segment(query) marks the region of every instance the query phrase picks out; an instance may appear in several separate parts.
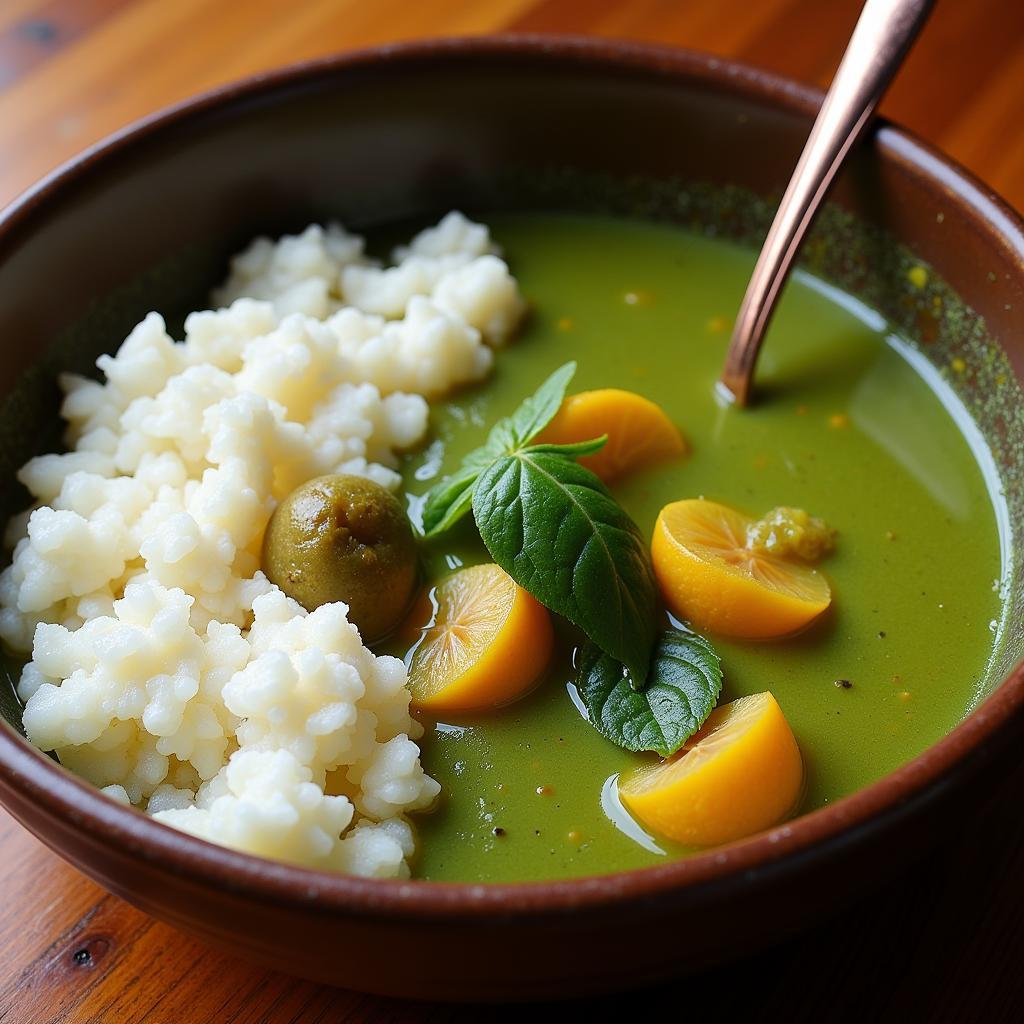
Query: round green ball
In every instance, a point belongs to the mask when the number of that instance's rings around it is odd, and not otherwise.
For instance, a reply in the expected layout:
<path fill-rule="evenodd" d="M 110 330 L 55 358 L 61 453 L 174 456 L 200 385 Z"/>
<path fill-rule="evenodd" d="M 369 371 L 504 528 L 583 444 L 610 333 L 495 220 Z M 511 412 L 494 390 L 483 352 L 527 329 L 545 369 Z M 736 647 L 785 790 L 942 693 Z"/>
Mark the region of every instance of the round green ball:
<path fill-rule="evenodd" d="M 349 620 L 358 627 L 364 643 L 373 643 L 392 632 L 408 609 L 418 576 L 416 543 L 407 515 L 395 495 L 375 482 L 353 475 L 330 475 L 313 479 L 295 489 L 278 505 L 269 522 L 263 541 L 262 567 L 269 580 L 310 611 L 323 604 L 340 600 L 349 606 Z"/>

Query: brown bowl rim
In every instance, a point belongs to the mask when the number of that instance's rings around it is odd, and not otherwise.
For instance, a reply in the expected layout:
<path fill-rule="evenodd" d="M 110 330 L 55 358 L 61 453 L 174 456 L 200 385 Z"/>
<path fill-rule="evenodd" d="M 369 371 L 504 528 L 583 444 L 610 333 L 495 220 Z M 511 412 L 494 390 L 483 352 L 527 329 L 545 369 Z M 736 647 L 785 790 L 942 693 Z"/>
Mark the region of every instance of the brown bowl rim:
<path fill-rule="evenodd" d="M 743 877 L 752 879 L 762 870 L 800 864 L 826 843 L 845 843 L 940 788 L 959 762 L 980 751 L 1024 706 L 1024 665 L 1021 661 L 998 687 L 946 736 L 891 773 L 851 795 L 751 838 L 657 866 L 566 880 L 506 883 L 475 883 L 367 879 L 279 863 L 212 844 L 162 824 L 114 802 L 31 747 L 5 722 L 0 730 L 0 777 L 6 785 L 101 846 L 119 845 L 172 874 L 223 887 L 277 905 L 302 905 L 307 911 L 387 918 L 511 916 L 590 909 Z M 208 111 L 360 66 L 422 61 L 521 60 L 610 71 L 624 70 L 698 82 L 799 114 L 814 115 L 824 95 L 817 89 L 731 60 L 677 47 L 572 35 L 502 34 L 489 36 L 442 38 L 377 46 L 288 65 L 215 88 L 147 116 L 115 132 L 57 168 L 0 211 L 0 252 L 14 244 L 35 213 L 58 194 L 72 189 L 139 140 Z M 937 182 L 1024 264 L 1024 221 L 1010 206 L 964 168 L 911 133 L 880 119 L 874 131 L 874 145 L 890 158 Z"/>

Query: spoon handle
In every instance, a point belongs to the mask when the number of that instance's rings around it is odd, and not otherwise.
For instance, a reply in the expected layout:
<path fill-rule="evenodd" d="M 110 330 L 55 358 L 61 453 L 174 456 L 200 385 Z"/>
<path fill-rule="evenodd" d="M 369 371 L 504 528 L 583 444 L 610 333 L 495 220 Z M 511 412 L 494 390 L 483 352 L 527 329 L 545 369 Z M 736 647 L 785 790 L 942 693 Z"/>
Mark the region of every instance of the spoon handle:
<path fill-rule="evenodd" d="M 721 383 L 728 395 L 739 405 L 747 405 L 756 359 L 776 303 L 806 233 L 847 154 L 865 126 L 930 11 L 934 0 L 866 0 L 850 41 L 791 178 L 754 269 L 738 315 L 726 357 Z"/>

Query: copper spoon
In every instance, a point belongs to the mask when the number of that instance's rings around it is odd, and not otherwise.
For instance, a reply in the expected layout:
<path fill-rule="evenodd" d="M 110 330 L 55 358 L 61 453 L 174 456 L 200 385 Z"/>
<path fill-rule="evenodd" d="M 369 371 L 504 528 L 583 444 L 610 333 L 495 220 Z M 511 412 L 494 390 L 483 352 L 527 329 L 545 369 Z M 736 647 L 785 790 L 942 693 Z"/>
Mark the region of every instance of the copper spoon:
<path fill-rule="evenodd" d="M 760 253 L 738 314 L 719 387 L 736 405 L 748 404 L 756 360 L 777 300 L 810 225 L 845 158 L 864 128 L 931 10 L 934 0 L 866 0 L 850 41 L 803 150 Z"/>

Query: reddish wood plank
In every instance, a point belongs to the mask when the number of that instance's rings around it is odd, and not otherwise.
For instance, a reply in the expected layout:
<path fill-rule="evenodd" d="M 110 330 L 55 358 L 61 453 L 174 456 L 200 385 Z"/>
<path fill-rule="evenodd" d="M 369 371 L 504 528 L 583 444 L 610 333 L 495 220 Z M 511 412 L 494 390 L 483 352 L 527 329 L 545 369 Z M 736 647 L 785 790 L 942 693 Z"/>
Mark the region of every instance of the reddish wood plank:
<path fill-rule="evenodd" d="M 18 950 L 15 962 L 8 959 L 0 976 L 0 991 L 20 969 L 46 953 L 57 938 L 88 914 L 103 893 L 54 857 L 49 856 L 35 839 L 25 832 L 4 812 L 0 810 L 0 890 L 4 894 L 0 900 L 4 910 L 0 917 L 0 950 Z"/>
<path fill-rule="evenodd" d="M 7 87 L 30 70 L 43 63 L 74 40 L 95 29 L 101 21 L 134 0 L 79 0 L 74 4 L 69 4 L 64 0 L 49 0 L 33 7 L 30 13 L 12 21 L 7 27 L 0 27 L 0 88 Z"/>
<path fill-rule="evenodd" d="M 836 0 L 829 4 L 798 0 L 637 0 L 628 4 L 606 0 L 425 0 L 414 5 L 404 0 L 309 0 L 298 6 L 283 0 L 247 0 L 244 17 L 216 0 L 85 0 L 84 10 L 110 3 L 125 5 L 96 24 L 94 30 L 41 61 L 0 96 L 0 201 L 8 199 L 55 163 L 127 121 L 205 87 L 282 62 L 391 39 L 508 28 L 539 31 L 579 31 L 664 41 L 733 56 L 824 85 L 838 61 L 859 0 Z M 883 109 L 988 177 L 1018 205 L 1024 203 L 1024 151 L 1008 135 L 1017 115 L 1019 84 L 1013 70 L 1021 65 L 1019 47 L 1024 6 L 1011 0 L 979 0 L 971 4 L 941 4 Z M 8 0 L 20 13 L 14 21 L 0 8 L 0 34 L 39 11 L 79 10 L 74 0 Z M 996 111 L 999 120 L 986 119 L 985 111 Z"/>
<path fill-rule="evenodd" d="M 763 31 L 757 34 L 737 56 L 748 63 L 783 73 L 803 81 L 826 87 L 840 59 L 862 6 L 860 0 L 834 0 L 827 4 L 789 3 Z"/>
<path fill-rule="evenodd" d="M 0 1004 L 11 1020 L 22 1022 L 44 1022 L 53 1019 L 55 1008 L 71 1008 L 88 1000 L 92 989 L 117 967 L 138 939 L 151 925 L 115 897 L 94 894 L 96 901 L 83 916 L 57 937 L 47 950 L 18 974 L 10 977 L 0 992 Z"/>
<path fill-rule="evenodd" d="M 911 54 L 893 85 L 884 107 L 888 115 L 944 146 L 957 143 L 956 126 L 965 121 L 973 121 L 992 99 L 984 94 L 991 88 L 1001 94 L 1010 95 L 1008 84 L 1001 82 L 1002 72 L 1019 64 L 1021 41 L 1024 36 L 1024 4 L 997 0 L 973 0 L 969 3 L 939 3 L 924 30 L 919 45 Z M 1000 126 L 992 126 L 994 135 L 1014 135 L 1014 121 L 1006 121 Z M 975 152 L 965 152 L 962 157 L 969 163 L 974 159 Z M 977 164 L 977 170 L 984 175 L 988 168 Z"/>
<path fill-rule="evenodd" d="M 0 861 L 5 869 L 0 886 L 4 907 L 0 945 L 6 965 L 0 975 L 0 1024 L 61 1024 L 80 1021 L 150 1024 L 154 1021 L 230 1024 L 262 1024 L 267 1021 L 374 1019 L 358 1008 L 371 1004 L 374 1012 L 396 1022 L 422 1019 L 408 1005 L 341 992 L 257 968 L 220 951 L 214 951 L 149 918 L 94 885 L 40 844 L 0 811 Z"/>
<path fill-rule="evenodd" d="M 1015 47 L 988 78 L 980 89 L 971 90 L 975 101 L 959 118 L 946 128 L 942 136 L 946 148 L 979 174 L 986 182 L 1020 209 L 1024 208 L 1024 133 L 1021 129 L 1022 101 L 1024 94 L 1024 29 L 1016 33 Z"/>
<path fill-rule="evenodd" d="M 431 0 L 413 5 L 404 0 L 305 0 L 301 5 L 280 0 L 246 0 L 244 8 L 214 0 L 136 0 L 0 93 L 0 204 L 7 201 L 56 164 L 129 121 L 212 86 L 283 63 L 321 56 L 341 49 L 439 34 L 462 34 L 493 30 L 530 4 L 531 0 L 493 0 L 485 6 L 471 0 Z"/>

